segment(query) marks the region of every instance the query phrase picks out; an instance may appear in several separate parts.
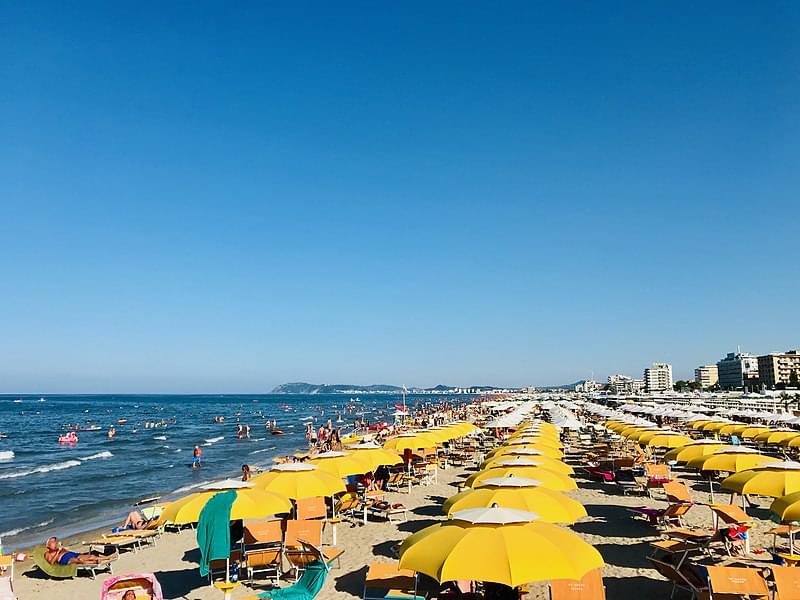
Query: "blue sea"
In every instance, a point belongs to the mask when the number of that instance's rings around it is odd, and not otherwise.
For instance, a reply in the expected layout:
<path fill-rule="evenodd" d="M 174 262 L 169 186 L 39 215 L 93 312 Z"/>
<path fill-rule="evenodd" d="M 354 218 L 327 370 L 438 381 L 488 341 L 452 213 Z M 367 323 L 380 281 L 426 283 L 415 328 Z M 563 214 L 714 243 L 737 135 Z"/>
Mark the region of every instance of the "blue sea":
<path fill-rule="evenodd" d="M 140 395 L 78 396 L 0 396 L 0 431 L 8 436 L 0 440 L 0 535 L 5 549 L 19 549 L 42 542 L 48 535 L 67 536 L 121 522 L 136 501 L 151 495 L 171 499 L 225 477 L 238 477 L 243 463 L 268 469 L 274 457 L 306 448 L 305 423 L 312 419 L 317 428 L 329 419 L 346 434 L 356 419 L 393 422 L 394 405 L 402 402 L 402 397 L 382 394 L 352 398 L 345 395 L 239 395 L 200 396 Z M 57 440 L 70 426 L 79 426 L 79 442 L 73 446 L 59 444 Z M 202 445 L 204 465 L 199 469 L 190 468 L 193 446 Z M 442 397 L 407 396 L 408 407 L 431 401 L 441 401 Z M 251 425 L 251 439 L 237 439 L 237 423 Z M 265 422 L 275 420 L 286 435 L 272 435 Z M 111 440 L 106 434 L 110 426 L 116 426 L 117 435 Z M 214 423 L 214 416 L 225 416 L 224 424 Z M 146 423 L 163 423 L 163 427 L 147 428 Z M 85 427 L 98 426 L 100 430 L 88 431 Z"/>

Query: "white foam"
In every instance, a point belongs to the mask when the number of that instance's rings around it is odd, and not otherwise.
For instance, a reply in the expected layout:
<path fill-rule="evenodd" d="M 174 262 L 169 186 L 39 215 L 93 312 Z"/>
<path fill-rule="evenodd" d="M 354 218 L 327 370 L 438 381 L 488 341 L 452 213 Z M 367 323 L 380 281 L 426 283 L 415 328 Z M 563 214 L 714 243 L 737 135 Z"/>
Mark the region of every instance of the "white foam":
<path fill-rule="evenodd" d="M 14 459 L 15 455 L 14 451 L 0 451 L 0 461 L 9 461 Z"/>
<path fill-rule="evenodd" d="M 177 489 L 172 492 L 174 494 L 179 494 L 194 489 L 205 486 L 211 483 L 209 479 L 208 481 L 204 481 L 200 483 L 184 486 Z"/>
<path fill-rule="evenodd" d="M 163 441 L 166 441 L 167 437 L 162 435 L 158 435 L 160 436 L 155 436 L 154 435 L 153 440 Z"/>
<path fill-rule="evenodd" d="M 103 451 L 87 457 L 79 458 L 80 461 L 86 461 L 98 459 L 102 459 L 109 458 L 113 457 L 113 454 L 109 451 Z"/>
<path fill-rule="evenodd" d="M 44 527 L 54 522 L 54 519 L 49 519 L 49 520 L 39 523 L 25 527 L 18 528 L 0 533 L 0 538 L 5 537 L 9 537 L 17 535 L 22 532 L 39 527 Z"/>
<path fill-rule="evenodd" d="M 253 454 L 257 454 L 267 452 L 271 450 L 271 448 L 267 448 L 263 449 L 257 450 L 250 452 L 251 456 Z"/>
<path fill-rule="evenodd" d="M 30 475 L 39 474 L 62 470 L 79 466 L 84 462 L 97 459 L 111 458 L 114 455 L 108 451 L 103 451 L 89 456 L 41 466 L 31 469 L 4 474 L 0 475 L 0 480 L 13 479 L 23 477 Z"/>
<path fill-rule="evenodd" d="M 216 437 L 210 438 L 205 440 L 206 444 L 203 445 L 210 445 L 220 441 L 224 439 L 224 436 L 218 436 L 220 437 Z"/>

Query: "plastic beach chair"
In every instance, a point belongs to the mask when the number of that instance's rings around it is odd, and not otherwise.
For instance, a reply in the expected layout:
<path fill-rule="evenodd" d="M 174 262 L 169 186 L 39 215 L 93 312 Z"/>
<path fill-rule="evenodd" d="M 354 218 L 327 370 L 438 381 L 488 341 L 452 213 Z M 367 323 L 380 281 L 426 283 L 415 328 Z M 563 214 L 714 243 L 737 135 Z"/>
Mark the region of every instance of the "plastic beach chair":
<path fill-rule="evenodd" d="M 589 572 L 580 580 L 554 580 L 550 582 L 550 600 L 605 600 L 605 588 L 603 582 L 601 569 L 597 569 Z"/>
<path fill-rule="evenodd" d="M 749 568 L 706 566 L 709 585 L 709 598 L 712 599 L 716 596 L 730 598 L 768 598 L 770 593 L 767 583 L 758 569 Z"/>
<path fill-rule="evenodd" d="M 406 569 L 400 569 L 397 562 L 391 563 L 373 563 L 369 565 L 369 569 L 365 578 L 362 600 L 411 600 L 421 598 L 417 594 L 417 578 L 414 571 Z"/>
<path fill-rule="evenodd" d="M 774 580 L 775 590 L 775 597 L 779 600 L 800 600 L 800 570 L 796 567 L 772 566 L 771 571 Z"/>
<path fill-rule="evenodd" d="M 53 565 L 44 558 L 45 547 L 37 547 L 32 551 L 31 556 L 35 564 L 39 569 L 50 577 L 58 579 L 73 578 L 81 571 L 89 573 L 94 580 L 97 572 L 107 571 L 111 574 L 113 559 L 96 565 Z"/>
<path fill-rule="evenodd" d="M 244 529 L 244 561 L 248 580 L 252 580 L 256 573 L 265 573 L 274 580 L 274 585 L 278 585 L 281 569 L 281 562 L 283 550 L 283 534 L 281 521 L 267 521 L 248 525 Z"/>
<path fill-rule="evenodd" d="M 334 561 L 338 561 L 343 551 L 334 547 L 328 547 L 323 550 L 315 550 L 321 546 L 321 539 L 323 522 L 318 520 L 288 520 L 286 524 L 284 543 L 284 555 L 294 571 L 296 580 L 308 564 L 315 560 L 322 560 L 328 565 Z M 311 552 L 309 548 L 315 549 Z"/>

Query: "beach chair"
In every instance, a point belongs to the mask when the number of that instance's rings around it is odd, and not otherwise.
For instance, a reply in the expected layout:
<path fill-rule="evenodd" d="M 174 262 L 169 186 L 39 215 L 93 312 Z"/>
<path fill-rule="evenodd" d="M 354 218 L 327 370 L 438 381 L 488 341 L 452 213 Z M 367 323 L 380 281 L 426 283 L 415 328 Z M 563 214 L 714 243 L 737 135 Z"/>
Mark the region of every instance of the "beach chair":
<path fill-rule="evenodd" d="M 729 567 L 717 566 L 706 566 L 708 582 L 708 596 L 710 600 L 716 597 L 731 599 L 745 598 L 752 599 L 767 599 L 770 594 L 767 583 L 759 570 L 754 568 Z"/>
<path fill-rule="evenodd" d="M 57 579 L 64 579 L 76 577 L 81 572 L 90 574 L 91 578 L 94 579 L 98 572 L 108 572 L 109 574 L 113 572 L 112 566 L 113 558 L 97 565 L 54 565 L 50 563 L 43 557 L 46 550 L 44 547 L 37 547 L 31 552 L 31 557 L 38 569 L 50 577 Z"/>
<path fill-rule="evenodd" d="M 666 495 L 668 501 L 672 503 L 685 503 L 692 504 L 693 502 L 690 491 L 687 485 L 684 482 L 674 481 L 665 482 L 662 487 Z"/>
<path fill-rule="evenodd" d="M 296 503 L 296 511 L 297 519 L 301 520 L 322 519 L 327 519 L 327 509 L 324 498 L 320 497 L 313 497 L 297 500 Z"/>
<path fill-rule="evenodd" d="M 339 517 L 351 519 L 354 522 L 358 522 L 363 515 L 364 508 L 364 504 L 358 494 L 353 492 L 349 492 L 342 495 L 336 502 L 334 506 L 334 514 Z"/>
<path fill-rule="evenodd" d="M 304 544 L 304 551 L 316 557 L 307 564 L 301 577 L 292 585 L 286 588 L 270 590 L 254 596 L 245 597 L 241 600 L 271 599 L 278 600 L 313 600 L 320 592 L 326 580 L 330 568 L 328 563 L 323 557 L 319 549 L 312 545 Z"/>
<path fill-rule="evenodd" d="M 752 525 L 754 519 L 746 514 L 744 510 L 735 505 L 728 505 L 716 504 L 710 506 L 716 519 L 718 533 L 727 554 L 732 555 L 732 550 L 739 546 L 744 546 L 745 551 L 749 550 L 749 540 L 748 531 Z M 721 522 L 725 527 L 720 526 Z"/>
<path fill-rule="evenodd" d="M 645 517 L 652 525 L 667 527 L 684 527 L 683 517 L 693 505 L 690 504 L 672 504 L 664 509 L 660 509 L 649 507 L 632 507 L 627 509 L 636 515 Z"/>
<path fill-rule="evenodd" d="M 244 559 L 243 564 L 247 579 L 252 581 L 257 573 L 262 573 L 274 579 L 274 586 L 278 585 L 281 572 L 283 549 L 283 532 L 281 520 L 276 520 L 250 524 L 244 528 Z"/>
<path fill-rule="evenodd" d="M 687 561 L 679 566 L 674 565 L 666 561 L 647 556 L 647 559 L 656 571 L 670 583 L 672 584 L 672 590 L 670 596 L 671 599 L 677 590 L 681 590 L 690 593 L 693 599 L 705 598 L 708 593 L 708 584 L 701 575 L 699 571 L 695 569 L 693 565 Z"/>
<path fill-rule="evenodd" d="M 550 600 L 605 600 L 605 589 L 602 577 L 602 572 L 599 568 L 588 572 L 581 580 L 554 580 L 550 582 Z"/>
<path fill-rule="evenodd" d="M 130 590 L 134 591 L 136 600 L 165 600 L 159 583 L 155 576 L 150 573 L 144 573 L 142 574 L 127 574 L 119 576 L 110 577 L 103 581 L 100 600 L 121 600 L 125 594 Z"/>
<path fill-rule="evenodd" d="M 646 490 L 639 481 L 637 481 L 632 470 L 626 469 L 623 469 L 615 471 L 614 476 L 615 483 L 620 489 L 623 495 L 632 494 L 641 494 Z"/>
<path fill-rule="evenodd" d="M 301 573 L 309 563 L 317 558 L 316 554 L 306 550 L 309 546 L 317 548 L 321 548 L 322 522 L 318 520 L 287 520 L 284 541 L 284 556 L 289 564 L 296 580 L 300 577 Z M 335 561 L 338 567 L 343 550 L 333 547 L 326 547 L 318 553 L 328 565 Z"/>
<path fill-rule="evenodd" d="M 657 464 L 649 463 L 644 465 L 644 471 L 647 478 L 646 488 L 648 495 L 652 496 L 652 489 L 663 489 L 663 485 L 671 481 L 669 466 L 665 464 Z"/>
<path fill-rule="evenodd" d="M 771 571 L 774 583 L 775 591 L 775 600 L 800 600 L 800 570 L 796 567 L 772 566 Z"/>
<path fill-rule="evenodd" d="M 406 569 L 400 569 L 397 562 L 391 563 L 371 563 L 365 578 L 362 596 L 363 600 L 408 600 L 420 599 L 424 597 L 417 595 L 417 578 L 414 571 Z"/>
<path fill-rule="evenodd" d="M 135 552 L 141 547 L 142 539 L 138 536 L 114 534 L 103 538 L 86 542 L 90 549 L 90 551 L 95 550 L 105 555 L 109 547 L 114 552 L 119 553 L 126 550 L 130 550 Z"/>

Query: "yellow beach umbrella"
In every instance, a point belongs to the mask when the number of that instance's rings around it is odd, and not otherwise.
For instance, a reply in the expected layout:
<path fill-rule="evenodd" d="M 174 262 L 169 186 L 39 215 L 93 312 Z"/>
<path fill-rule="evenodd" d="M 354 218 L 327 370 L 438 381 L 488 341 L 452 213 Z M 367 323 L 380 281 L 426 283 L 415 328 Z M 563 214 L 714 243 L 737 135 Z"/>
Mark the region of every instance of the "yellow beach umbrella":
<path fill-rule="evenodd" d="M 746 430 L 752 426 L 748 424 L 738 423 L 732 423 L 724 426 L 717 432 L 721 435 L 729 435 L 727 436 L 735 435 L 739 436 Z"/>
<path fill-rule="evenodd" d="M 524 478 L 536 480 L 540 482 L 541 486 L 557 491 L 567 491 L 577 489 L 576 482 L 567 475 L 550 470 L 544 467 L 526 466 L 522 467 L 498 467 L 486 469 L 473 474 L 464 481 L 465 487 L 480 487 L 483 480 L 513 475 Z"/>
<path fill-rule="evenodd" d="M 786 522 L 795 522 L 800 521 L 800 492 L 796 492 L 776 498 L 772 503 L 770 507 L 770 511 L 777 516 L 779 521 Z"/>
<path fill-rule="evenodd" d="M 707 424 L 715 422 L 713 419 L 700 419 L 698 420 L 692 421 L 688 423 L 690 427 L 697 430 L 701 430 Z"/>
<path fill-rule="evenodd" d="M 667 452 L 664 456 L 664 462 L 675 461 L 681 463 L 685 463 L 692 459 L 712 454 L 725 447 L 726 444 L 717 440 L 703 439 L 687 443 L 687 444 L 673 449 Z"/>
<path fill-rule="evenodd" d="M 257 487 L 283 495 L 294 500 L 316 497 L 332 496 L 346 489 L 342 479 L 307 463 L 288 463 L 274 465 L 269 471 L 255 477 L 252 481 Z"/>
<path fill-rule="evenodd" d="M 479 432 L 481 428 L 473 423 L 464 421 L 460 421 L 452 424 L 448 425 L 448 427 L 452 428 L 459 433 L 461 437 L 475 433 Z"/>
<path fill-rule="evenodd" d="M 371 461 L 367 460 L 367 456 L 362 456 L 352 452 L 331 451 L 322 453 L 317 455 L 312 459 L 307 462 L 316 466 L 319 470 L 324 471 L 333 475 L 340 479 L 353 475 L 358 475 L 370 472 L 375 468 Z"/>
<path fill-rule="evenodd" d="M 768 426 L 752 426 L 747 428 L 742 431 L 741 436 L 744 439 L 753 439 L 758 435 L 771 430 Z"/>
<path fill-rule="evenodd" d="M 515 438 L 529 436 L 534 436 L 545 437 L 554 440 L 560 440 L 559 432 L 555 429 L 547 429 L 535 426 L 520 429 L 513 433 L 509 438 Z"/>
<path fill-rule="evenodd" d="M 725 447 L 723 452 L 717 452 L 713 454 L 699 457 L 689 460 L 687 464 L 688 467 L 706 471 L 718 471 L 735 473 L 741 471 L 758 467 L 771 462 L 775 462 L 774 458 L 766 456 L 755 451 L 747 451 L 743 449 L 731 450 L 738 447 Z"/>
<path fill-rule="evenodd" d="M 656 429 L 655 425 L 651 427 L 644 427 L 640 425 L 630 425 L 619 431 L 619 435 L 627 439 L 632 435 L 648 430 Z"/>
<path fill-rule="evenodd" d="M 392 466 L 402 462 L 402 458 L 397 452 L 385 448 L 373 442 L 364 442 L 348 447 L 358 458 L 370 463 L 373 470 L 382 465 L 387 465 Z"/>
<path fill-rule="evenodd" d="M 535 445 L 557 449 L 561 449 L 562 446 L 560 441 L 551 439 L 545 437 L 529 436 L 522 437 L 506 440 L 505 445 Z"/>
<path fill-rule="evenodd" d="M 573 524 L 580 518 L 587 516 L 586 508 L 579 502 L 559 492 L 539 486 L 536 480 L 509 477 L 511 478 L 496 478 L 498 483 L 512 479 L 528 485 L 492 485 L 463 491 L 449 498 L 443 505 L 443 512 L 448 516 L 461 510 L 496 506 L 534 512 L 539 516 L 539 520 L 550 523 Z"/>
<path fill-rule="evenodd" d="M 800 443 L 800 431 L 796 431 L 795 435 L 789 436 L 784 437 L 778 441 L 778 445 L 789 447 L 797 447 Z M 795 444 L 791 444 L 794 440 L 798 440 Z"/>
<path fill-rule="evenodd" d="M 800 491 L 800 463 L 788 462 L 772 462 L 761 467 L 736 473 L 725 479 L 721 484 L 722 488 L 744 495 L 751 494 L 773 497 L 780 497 Z"/>
<path fill-rule="evenodd" d="M 559 460 L 563 458 L 563 454 L 561 450 L 536 444 L 529 444 L 525 445 L 521 445 L 503 446 L 495 449 L 487 454 L 487 459 L 499 455 L 512 454 L 524 454 L 529 455 L 533 453 Z"/>
<path fill-rule="evenodd" d="M 450 520 L 430 526 L 410 536 L 401 544 L 399 567 L 413 570 L 427 575 L 440 582 L 468 579 L 502 584 L 513 587 L 532 582 L 556 579 L 580 579 L 588 572 L 602 567 L 604 563 L 598 551 L 569 529 L 535 520 L 536 515 L 528 512 L 496 507 L 485 509 L 474 509 L 455 512 Z"/>
<path fill-rule="evenodd" d="M 707 423 L 700 428 L 702 431 L 711 432 L 716 432 L 734 423 L 731 421 L 716 421 Z"/>
<path fill-rule="evenodd" d="M 667 430 L 655 427 L 653 428 L 644 429 L 633 432 L 626 437 L 630 440 L 635 441 L 641 443 L 646 443 L 647 440 L 656 435 L 660 433 L 665 433 Z"/>
<path fill-rule="evenodd" d="M 785 429 L 776 429 L 760 433 L 754 437 L 754 441 L 758 443 L 775 444 L 779 444 L 782 440 L 791 438 L 800 435 L 800 431 Z"/>
<path fill-rule="evenodd" d="M 408 449 L 415 450 L 434 447 L 439 443 L 433 436 L 420 432 L 418 433 L 403 434 L 388 440 L 384 443 L 384 448 L 397 451 L 401 453 Z"/>
<path fill-rule="evenodd" d="M 616 433 L 618 433 L 630 425 L 623 421 L 613 420 L 605 421 L 604 425 L 606 428 Z"/>
<path fill-rule="evenodd" d="M 671 432 L 673 433 L 662 433 L 649 438 L 646 443 L 648 446 L 658 448 L 674 448 L 681 447 L 691 442 L 691 438 L 684 435 Z"/>
<path fill-rule="evenodd" d="M 290 500 L 285 496 L 255 488 L 245 488 L 235 490 L 237 496 L 231 508 L 231 520 L 246 519 L 260 519 L 277 514 L 290 512 L 292 507 Z M 180 525 L 198 522 L 200 514 L 206 503 L 220 491 L 203 491 L 194 493 L 168 504 L 161 513 L 160 518 L 161 522 L 169 522 Z"/>
<path fill-rule="evenodd" d="M 541 466 L 549 469 L 553 471 L 570 475 L 574 474 L 574 469 L 569 465 L 559 460 L 540 455 L 527 456 L 513 455 L 500 455 L 488 459 L 481 464 L 480 469 L 484 469 L 496 467 L 535 466 Z"/>

